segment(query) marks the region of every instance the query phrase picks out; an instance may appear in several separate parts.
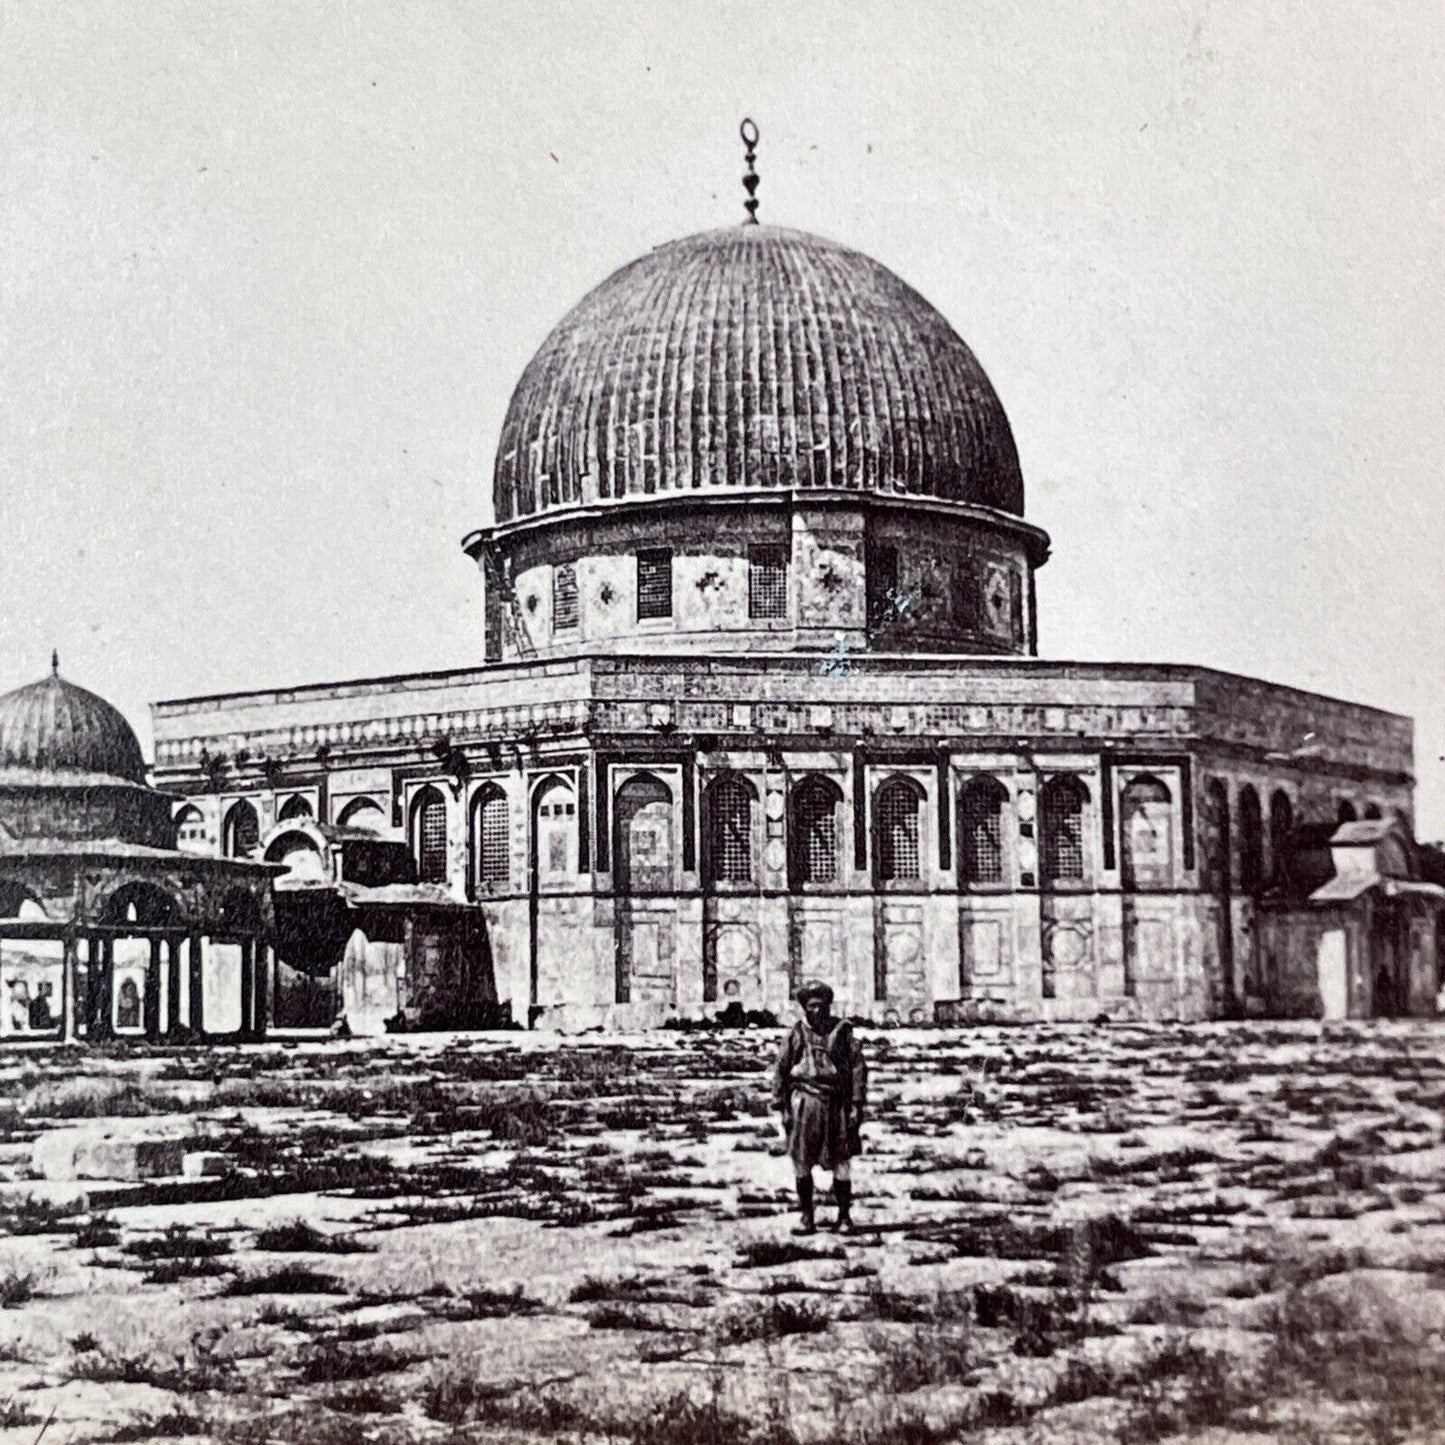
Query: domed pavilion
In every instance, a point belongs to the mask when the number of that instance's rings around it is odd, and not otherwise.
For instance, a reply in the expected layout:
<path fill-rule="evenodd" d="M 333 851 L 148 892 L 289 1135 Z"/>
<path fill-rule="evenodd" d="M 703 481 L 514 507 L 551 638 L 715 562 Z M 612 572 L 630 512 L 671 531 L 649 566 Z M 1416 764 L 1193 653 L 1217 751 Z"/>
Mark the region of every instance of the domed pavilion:
<path fill-rule="evenodd" d="M 750 223 L 663 244 L 600 282 L 552 329 L 522 373 L 501 428 L 486 522 L 463 542 L 482 578 L 478 655 L 456 670 L 167 701 L 154 706 L 157 778 L 187 799 L 177 821 L 196 848 L 221 857 L 248 857 L 299 815 L 407 845 L 420 879 L 482 909 L 497 994 L 519 1024 L 637 1028 L 739 1008 L 785 1014 L 803 976 L 827 978 L 846 1012 L 880 1021 L 1211 1017 L 1255 1013 L 1426 1011 L 1438 985 L 1433 894 L 1411 892 L 1412 723 L 1371 708 L 1192 665 L 1042 661 L 1034 582 L 1051 540 L 1026 514 L 1021 460 L 999 392 L 949 320 L 888 267 L 828 239 Z M 1327 890 L 1330 830 L 1352 817 L 1377 818 L 1399 867 L 1353 894 Z M 1294 867 L 1300 837 L 1310 839 L 1310 869 Z M 1218 592 L 1207 606 L 1247 605 Z"/>
<path fill-rule="evenodd" d="M 49 676 L 0 697 L 0 1034 L 13 1039 L 193 1039 L 218 1029 L 249 1039 L 264 1030 L 272 869 L 251 861 L 190 855 L 175 849 L 174 798 L 149 786 L 140 744 L 125 718 L 107 701 L 61 677 L 56 657 Z"/>

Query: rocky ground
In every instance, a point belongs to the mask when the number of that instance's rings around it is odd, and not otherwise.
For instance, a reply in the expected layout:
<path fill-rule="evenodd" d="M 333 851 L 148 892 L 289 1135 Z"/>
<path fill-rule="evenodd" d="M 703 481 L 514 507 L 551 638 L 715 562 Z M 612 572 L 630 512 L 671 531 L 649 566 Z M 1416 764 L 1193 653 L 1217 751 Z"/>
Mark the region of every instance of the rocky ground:
<path fill-rule="evenodd" d="M 621 1445 L 750 1445 L 1197 1440 L 1426 1441 L 1445 1438 L 1445 1028 L 1401 1023 L 867 1031 L 875 1104 L 857 1177 L 859 1234 L 793 1239 L 788 1169 L 767 1106 L 766 1070 L 779 1035 L 763 1031 L 574 1040 L 501 1034 L 140 1053 L 12 1052 L 0 1064 L 0 1441 L 613 1441 Z M 116 1182 L 62 1177 L 74 1170 L 132 1172 L 168 1170 L 167 1177 Z"/>

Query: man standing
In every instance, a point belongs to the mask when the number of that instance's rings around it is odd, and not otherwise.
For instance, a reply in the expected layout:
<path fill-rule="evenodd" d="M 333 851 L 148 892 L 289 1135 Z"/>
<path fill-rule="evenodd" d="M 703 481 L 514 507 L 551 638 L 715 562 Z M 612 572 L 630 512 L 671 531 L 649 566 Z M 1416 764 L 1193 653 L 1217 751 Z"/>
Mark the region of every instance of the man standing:
<path fill-rule="evenodd" d="M 796 1234 L 815 1233 L 813 1168 L 818 1165 L 831 1171 L 838 1212 L 836 1228 L 845 1233 L 851 1229 L 851 1158 L 862 1150 L 859 1137 L 866 1101 L 867 1066 L 849 1022 L 832 1017 L 833 990 L 823 982 L 811 981 L 800 986 L 796 997 L 804 1015 L 785 1038 L 774 1069 L 774 1105 L 780 1112 L 794 1170 L 801 1217 Z"/>

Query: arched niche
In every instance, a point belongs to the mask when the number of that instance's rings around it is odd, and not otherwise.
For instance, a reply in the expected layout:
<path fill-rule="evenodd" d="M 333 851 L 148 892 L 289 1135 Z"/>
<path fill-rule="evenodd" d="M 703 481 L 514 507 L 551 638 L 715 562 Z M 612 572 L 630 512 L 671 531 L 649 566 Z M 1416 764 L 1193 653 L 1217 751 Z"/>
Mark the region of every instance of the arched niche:
<path fill-rule="evenodd" d="M 435 786 L 427 785 L 416 792 L 411 802 L 409 831 L 412 850 L 417 863 L 419 882 L 442 885 L 448 880 L 448 841 L 447 806 L 443 794 Z"/>
<path fill-rule="evenodd" d="M 357 797 L 348 802 L 337 817 L 338 825 L 382 833 L 389 828 L 388 815 L 380 803 L 369 797 Z"/>
<path fill-rule="evenodd" d="M 959 881 L 966 886 L 1001 885 L 1005 880 L 1004 835 L 1003 823 L 1009 795 L 1002 782 L 992 776 L 980 775 L 971 779 L 959 795 Z"/>
<path fill-rule="evenodd" d="M 291 828 L 279 833 L 267 844 L 264 855 L 265 862 L 284 865 L 292 876 L 313 881 L 330 881 L 330 871 L 320 846 L 311 834 L 298 828 Z"/>
<path fill-rule="evenodd" d="M 502 888 L 508 883 L 511 870 L 511 847 L 510 804 L 506 793 L 497 783 L 486 783 L 473 796 L 469 807 L 468 852 L 471 878 L 475 885 L 484 889 Z"/>
<path fill-rule="evenodd" d="M 314 818 L 314 811 L 310 802 L 304 795 L 295 794 L 288 798 L 278 811 L 277 818 L 278 822 L 290 821 Z"/>
<path fill-rule="evenodd" d="M 756 874 L 755 837 L 758 803 L 757 790 L 749 779 L 735 772 L 725 772 L 710 781 L 703 795 L 703 847 L 702 870 L 705 883 L 746 885 L 754 882 Z"/>
<path fill-rule="evenodd" d="M 1085 842 L 1085 818 L 1090 799 L 1087 786 L 1074 774 L 1055 774 L 1045 781 L 1040 790 L 1040 813 L 1042 832 L 1041 862 L 1042 880 L 1047 885 L 1084 882 L 1087 871 L 1087 856 Z"/>
<path fill-rule="evenodd" d="M 627 779 L 618 790 L 615 798 L 617 890 L 622 896 L 671 892 L 675 885 L 673 795 L 667 784 L 650 773 L 638 773 Z"/>
<path fill-rule="evenodd" d="M 1174 885 L 1173 798 L 1167 784 L 1152 774 L 1137 774 L 1129 779 L 1120 794 L 1120 813 L 1122 841 L 1122 881 L 1126 889 L 1168 888 Z"/>
<path fill-rule="evenodd" d="M 543 885 L 576 876 L 578 868 L 578 815 L 576 791 L 569 780 L 559 775 L 549 775 L 534 786 L 532 797 L 532 807 L 535 873 L 538 883 Z"/>
<path fill-rule="evenodd" d="M 174 816 L 174 843 L 178 851 L 203 856 L 211 850 L 204 816 L 200 809 L 193 805 L 186 805 Z"/>
<path fill-rule="evenodd" d="M 228 810 L 223 821 L 223 851 L 227 857 L 250 859 L 259 845 L 260 833 L 259 816 L 255 807 L 249 801 L 242 799 L 232 804 Z"/>

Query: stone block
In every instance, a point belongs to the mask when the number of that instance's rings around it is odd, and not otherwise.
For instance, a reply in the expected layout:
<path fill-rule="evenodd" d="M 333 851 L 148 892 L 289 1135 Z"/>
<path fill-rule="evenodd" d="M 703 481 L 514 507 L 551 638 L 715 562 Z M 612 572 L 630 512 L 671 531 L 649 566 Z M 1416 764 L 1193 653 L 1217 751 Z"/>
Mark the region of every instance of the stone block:
<path fill-rule="evenodd" d="M 79 1128 L 53 1131 L 37 1140 L 32 1151 L 31 1172 L 46 1180 L 77 1180 L 82 1179 L 132 1181 L 178 1176 L 182 1171 L 185 1148 L 182 1140 L 150 1137 L 129 1137 L 107 1130 Z"/>

